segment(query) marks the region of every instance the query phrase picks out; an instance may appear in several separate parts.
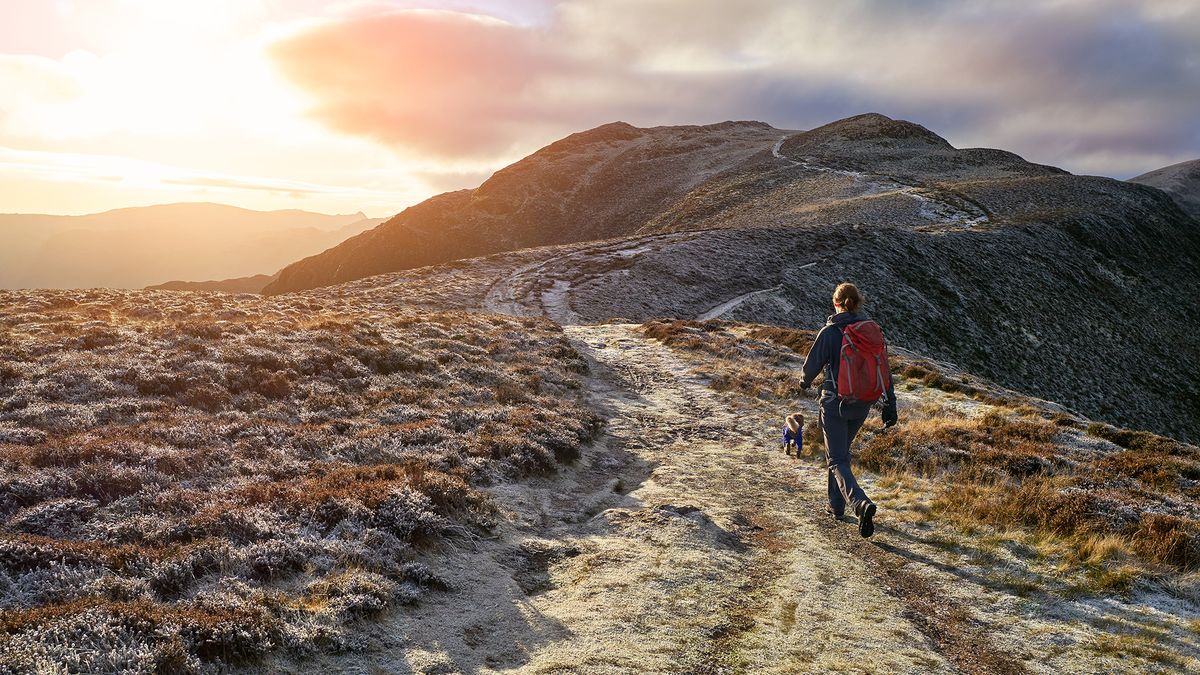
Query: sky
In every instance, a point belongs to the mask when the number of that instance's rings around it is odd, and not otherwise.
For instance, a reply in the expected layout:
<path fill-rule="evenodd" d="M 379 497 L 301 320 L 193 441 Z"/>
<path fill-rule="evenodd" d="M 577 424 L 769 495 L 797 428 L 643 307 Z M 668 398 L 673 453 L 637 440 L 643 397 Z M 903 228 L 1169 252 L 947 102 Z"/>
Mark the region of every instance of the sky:
<path fill-rule="evenodd" d="M 211 201 L 264 210 L 289 208 L 384 217 L 442 191 L 479 185 L 491 172 L 567 134 L 619 119 L 640 126 L 754 119 L 793 130 L 871 111 L 924 124 L 959 147 L 996 147 L 1077 172 L 1122 178 L 1200 156 L 1200 0 L 507 0 L 464 0 L 319 2 L 310 0 L 0 0 L 0 213 L 82 214 L 123 207 L 185 201 Z"/>

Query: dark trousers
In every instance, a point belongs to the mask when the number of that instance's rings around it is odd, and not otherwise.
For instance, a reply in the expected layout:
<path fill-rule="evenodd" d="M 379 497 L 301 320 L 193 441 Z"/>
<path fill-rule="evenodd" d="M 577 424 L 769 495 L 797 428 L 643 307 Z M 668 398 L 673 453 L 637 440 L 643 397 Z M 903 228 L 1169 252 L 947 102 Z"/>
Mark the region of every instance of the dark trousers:
<path fill-rule="evenodd" d="M 850 445 L 865 421 L 870 410 L 870 405 L 854 404 L 843 405 L 835 396 L 827 394 L 822 397 L 820 404 L 820 418 L 824 436 L 828 469 L 828 495 L 830 505 L 835 514 L 844 514 L 847 504 L 855 509 L 868 498 L 857 482 L 852 472 Z"/>

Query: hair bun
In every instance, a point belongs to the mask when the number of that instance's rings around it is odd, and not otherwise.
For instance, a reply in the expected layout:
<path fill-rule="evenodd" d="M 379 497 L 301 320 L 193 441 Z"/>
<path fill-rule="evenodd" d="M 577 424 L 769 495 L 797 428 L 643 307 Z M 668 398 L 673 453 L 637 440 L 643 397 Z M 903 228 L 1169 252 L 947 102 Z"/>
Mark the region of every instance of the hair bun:
<path fill-rule="evenodd" d="M 838 285 L 833 294 L 833 301 L 836 306 L 845 308 L 846 311 L 857 311 L 865 301 L 865 297 L 857 288 L 853 283 L 845 282 Z"/>

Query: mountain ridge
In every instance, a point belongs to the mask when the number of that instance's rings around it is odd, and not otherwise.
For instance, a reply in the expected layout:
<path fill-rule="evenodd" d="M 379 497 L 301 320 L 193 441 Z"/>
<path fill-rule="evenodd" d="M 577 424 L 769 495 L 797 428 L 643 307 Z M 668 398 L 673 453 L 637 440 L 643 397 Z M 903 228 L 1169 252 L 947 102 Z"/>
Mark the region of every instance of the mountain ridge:
<path fill-rule="evenodd" d="M 362 211 L 351 214 L 325 214 L 299 209 L 274 209 L 265 211 L 216 202 L 204 201 L 195 202 L 172 202 L 142 206 L 118 207 L 97 212 L 82 214 L 12 213 L 0 213 L 0 218 L 10 216 L 36 218 L 71 218 L 86 219 L 107 216 L 154 212 L 163 213 L 182 208 L 195 209 L 211 209 L 216 211 L 261 214 L 276 214 L 292 216 L 296 215 L 326 217 L 324 218 L 357 220 L 368 219 Z"/>
<path fill-rule="evenodd" d="M 378 232 L 288 265 L 264 293 L 275 294 L 345 282 L 358 278 L 521 248 L 592 240 L 662 230 L 729 226 L 728 208 L 755 196 L 777 171 L 779 154 L 816 157 L 829 172 L 873 173 L 892 181 L 891 191 L 927 190 L 929 180 L 962 182 L 981 178 L 1071 176 L 1060 168 L 1031 163 L 1008 151 L 984 148 L 958 149 L 922 125 L 868 112 L 801 132 L 777 129 L 759 120 L 640 128 L 618 121 L 569 135 L 498 171 L 476 188 L 443 193 L 411 207 L 378 227 Z M 820 202 L 822 217 L 847 218 L 862 210 L 831 188 L 814 200 L 810 194 L 799 198 L 811 206 Z M 698 224 L 696 208 L 715 212 L 722 222 Z M 711 203 L 712 181 L 725 177 L 718 206 Z M 920 159 L 917 175 L 907 165 Z M 923 219 L 911 213 L 900 216 L 910 221 Z M 957 193 L 949 201 L 972 201 Z M 678 175 L 685 168 L 691 171 L 685 178 Z M 980 212 L 963 218 L 980 218 Z"/>
<path fill-rule="evenodd" d="M 147 286 L 144 290 L 202 291 L 210 291 L 232 293 L 260 293 L 265 286 L 276 278 L 277 274 L 268 275 L 264 274 L 220 280 L 202 281 L 191 281 L 173 280 L 159 284 Z"/>
<path fill-rule="evenodd" d="M 1179 354 L 1200 352 L 1200 340 L 1188 327 L 1200 324 L 1200 307 L 1182 299 L 1200 296 L 1200 230 L 1166 193 L 1147 186 L 1094 176 L 1078 176 L 1002 151 L 952 148 L 921 127 L 868 116 L 805 132 L 754 131 L 757 143 L 691 180 L 685 194 L 629 235 L 627 222 L 612 237 L 545 247 L 457 260 L 449 250 L 443 263 L 330 286 L 327 293 L 403 293 L 408 302 L 550 317 L 564 324 L 709 316 L 718 309 L 732 319 L 797 327 L 820 326 L 829 310 L 829 293 L 838 282 L 852 279 L 874 299 L 869 309 L 901 344 L 1098 419 L 1190 439 L 1200 438 L 1200 367 Z M 379 254 L 389 250 L 378 229 L 360 236 Z M 319 265 L 305 266 L 314 284 L 327 282 Z M 881 124 L 891 129 L 882 137 L 859 133 Z M 1145 381 L 1156 382 L 1156 396 L 1145 397 Z M 342 270 L 343 279 L 354 275 L 352 260 Z M 567 185 L 555 195 L 590 187 Z M 587 151 L 566 161 L 587 162 Z M 1168 306 L 1176 320 L 1160 320 Z M 626 142 L 600 142 L 610 150 Z M 531 188 L 515 181 L 512 192 Z M 628 137 L 628 128 L 609 129 Z M 450 199 L 471 199 L 470 191 Z"/>

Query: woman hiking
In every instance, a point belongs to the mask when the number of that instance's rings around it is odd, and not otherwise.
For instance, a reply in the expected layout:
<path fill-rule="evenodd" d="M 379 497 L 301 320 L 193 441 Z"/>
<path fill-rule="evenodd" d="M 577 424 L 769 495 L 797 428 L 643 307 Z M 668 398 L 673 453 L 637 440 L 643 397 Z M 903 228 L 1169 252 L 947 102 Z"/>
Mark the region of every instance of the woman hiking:
<path fill-rule="evenodd" d="M 885 429 L 897 423 L 897 409 L 883 338 L 878 326 L 861 311 L 865 299 L 853 283 L 841 283 L 833 293 L 834 312 L 820 331 L 805 360 L 801 385 L 806 390 L 818 374 L 824 372 L 825 378 L 819 389 L 820 422 L 823 429 L 828 467 L 828 512 L 840 520 L 849 504 L 858 519 L 859 532 L 864 538 L 873 535 L 876 506 L 858 484 L 851 469 L 850 445 L 865 421 L 872 405 L 877 401 L 883 402 L 882 417 Z"/>

